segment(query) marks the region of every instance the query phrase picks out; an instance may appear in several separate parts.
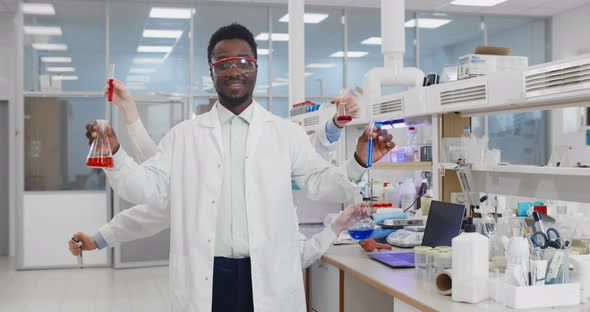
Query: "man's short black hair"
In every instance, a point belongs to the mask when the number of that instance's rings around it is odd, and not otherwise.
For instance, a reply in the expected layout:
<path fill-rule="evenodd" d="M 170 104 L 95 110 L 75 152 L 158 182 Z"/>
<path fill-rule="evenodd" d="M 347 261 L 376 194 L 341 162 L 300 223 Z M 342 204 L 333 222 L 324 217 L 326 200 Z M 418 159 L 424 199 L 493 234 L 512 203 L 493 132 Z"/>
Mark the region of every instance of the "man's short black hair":
<path fill-rule="evenodd" d="M 220 28 L 211 36 L 208 47 L 208 62 L 211 63 L 213 49 L 217 43 L 223 40 L 240 39 L 246 41 L 250 46 L 253 52 L 255 59 L 257 59 L 257 45 L 253 35 L 247 28 L 240 24 L 236 23 L 231 24 Z"/>

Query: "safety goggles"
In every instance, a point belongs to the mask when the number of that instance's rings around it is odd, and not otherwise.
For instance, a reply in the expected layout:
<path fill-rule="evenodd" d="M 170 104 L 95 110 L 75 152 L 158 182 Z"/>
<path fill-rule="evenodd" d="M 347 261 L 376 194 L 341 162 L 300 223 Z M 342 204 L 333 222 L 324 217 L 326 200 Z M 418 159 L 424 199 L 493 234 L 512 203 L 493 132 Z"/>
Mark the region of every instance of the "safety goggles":
<path fill-rule="evenodd" d="M 214 62 L 209 65 L 214 75 L 219 76 L 224 76 L 229 75 L 234 65 L 240 74 L 253 72 L 256 68 L 257 60 L 252 58 L 242 57 L 229 57 Z"/>

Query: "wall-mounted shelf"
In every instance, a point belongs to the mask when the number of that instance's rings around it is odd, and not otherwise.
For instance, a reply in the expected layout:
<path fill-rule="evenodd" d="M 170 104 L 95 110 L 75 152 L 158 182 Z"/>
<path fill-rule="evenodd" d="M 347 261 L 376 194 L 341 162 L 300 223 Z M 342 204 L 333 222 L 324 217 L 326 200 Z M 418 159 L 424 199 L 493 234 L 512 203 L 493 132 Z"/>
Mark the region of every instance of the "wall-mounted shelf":
<path fill-rule="evenodd" d="M 564 168 L 518 165 L 513 165 L 485 167 L 477 165 L 473 167 L 472 175 L 473 179 L 472 190 L 478 192 L 544 199 L 562 200 L 575 202 L 590 203 L 590 197 L 587 190 L 588 180 L 590 176 L 590 169 L 584 168 Z M 448 170 L 456 169 L 457 165 L 453 163 L 441 163 L 435 165 L 434 171 L 442 167 Z M 456 175 L 454 170 L 444 175 Z"/>
<path fill-rule="evenodd" d="M 500 165 L 488 167 L 478 165 L 474 165 L 471 169 L 474 171 L 496 173 L 507 173 L 530 174 L 538 175 L 583 176 L 590 176 L 590 168 L 575 168 L 536 166 L 526 165 Z M 442 163 L 438 166 L 443 167 L 447 170 L 452 170 L 458 166 L 453 163 Z"/>
<path fill-rule="evenodd" d="M 382 170 L 428 170 L 428 171 L 432 170 L 432 162 L 405 162 L 395 163 L 381 162 L 373 164 L 372 168 Z"/>

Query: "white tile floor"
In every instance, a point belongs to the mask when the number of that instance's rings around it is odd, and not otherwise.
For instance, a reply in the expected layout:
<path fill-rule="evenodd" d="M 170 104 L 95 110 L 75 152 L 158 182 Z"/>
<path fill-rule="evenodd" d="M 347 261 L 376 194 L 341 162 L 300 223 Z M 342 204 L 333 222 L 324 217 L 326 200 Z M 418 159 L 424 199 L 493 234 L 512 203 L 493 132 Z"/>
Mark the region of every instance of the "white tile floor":
<path fill-rule="evenodd" d="M 0 312 L 113 312 L 134 312 L 138 311 L 147 312 L 156 311 L 161 312 L 170 310 L 168 275 L 168 267 L 162 267 L 116 270 L 111 268 L 54 270 L 20 271 L 15 271 L 13 258 L 0 257 Z"/>

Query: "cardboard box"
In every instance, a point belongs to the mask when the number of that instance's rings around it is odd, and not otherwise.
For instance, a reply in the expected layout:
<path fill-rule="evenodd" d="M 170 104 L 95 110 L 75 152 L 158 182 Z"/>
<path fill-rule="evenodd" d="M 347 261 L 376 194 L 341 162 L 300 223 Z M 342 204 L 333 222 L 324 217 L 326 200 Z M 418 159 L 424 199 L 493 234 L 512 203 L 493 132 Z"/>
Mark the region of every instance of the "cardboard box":
<path fill-rule="evenodd" d="M 524 71 L 528 66 L 528 57 L 478 54 L 468 54 L 459 58 L 458 75 L 458 80 L 479 76 L 486 75 L 493 72 L 514 71 Z"/>

